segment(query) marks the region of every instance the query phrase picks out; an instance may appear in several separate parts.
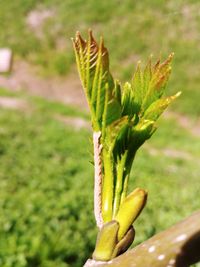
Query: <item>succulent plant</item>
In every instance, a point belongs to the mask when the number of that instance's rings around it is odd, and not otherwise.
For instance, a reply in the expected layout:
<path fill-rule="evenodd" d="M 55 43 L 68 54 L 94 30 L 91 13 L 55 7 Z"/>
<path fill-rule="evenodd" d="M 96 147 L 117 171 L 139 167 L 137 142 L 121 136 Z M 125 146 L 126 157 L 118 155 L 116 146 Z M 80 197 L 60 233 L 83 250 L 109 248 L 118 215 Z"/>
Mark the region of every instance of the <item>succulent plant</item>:
<path fill-rule="evenodd" d="M 107 261 L 126 251 L 133 241 L 135 233 L 134 229 L 132 225 L 137 218 L 144 207 L 147 199 L 147 193 L 145 189 L 136 188 L 132 193 L 127 196 L 127 191 L 131 168 L 137 151 L 143 144 L 155 132 L 157 120 L 170 103 L 180 95 L 180 92 L 172 96 L 164 96 L 165 90 L 171 71 L 172 54 L 163 62 L 158 61 L 153 65 L 151 57 L 144 68 L 140 68 L 142 63 L 138 62 L 135 72 L 131 81 L 123 84 L 113 78 L 109 68 L 109 54 L 102 37 L 98 45 L 92 34 L 89 30 L 88 40 L 84 40 L 78 31 L 73 42 L 77 65 L 80 77 L 90 110 L 93 130 L 94 158 L 95 179 L 94 186 L 94 213 L 99 232 L 93 258 L 97 260 Z"/>

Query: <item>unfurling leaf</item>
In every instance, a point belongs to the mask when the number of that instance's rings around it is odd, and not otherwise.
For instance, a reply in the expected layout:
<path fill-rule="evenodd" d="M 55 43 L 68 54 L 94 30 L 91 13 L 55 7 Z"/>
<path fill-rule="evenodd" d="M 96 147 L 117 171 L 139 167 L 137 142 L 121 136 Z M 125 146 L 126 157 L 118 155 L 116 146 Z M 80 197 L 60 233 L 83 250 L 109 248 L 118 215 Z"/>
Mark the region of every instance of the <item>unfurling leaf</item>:
<path fill-rule="evenodd" d="M 122 114 L 123 116 L 128 115 L 130 119 L 131 118 L 136 114 L 137 114 L 139 110 L 138 106 L 134 100 L 134 97 L 133 90 L 130 83 L 126 82 L 123 87 L 122 104 Z"/>
<path fill-rule="evenodd" d="M 171 62 L 174 54 L 170 54 L 168 58 L 162 63 L 161 64 L 159 59 L 153 67 L 150 59 L 146 66 L 144 70 L 145 71 L 141 70 L 140 63 L 140 61 L 133 76 L 133 77 L 131 85 L 132 93 L 134 100 L 134 105 L 138 108 L 138 112 L 141 114 L 155 101 L 161 98 L 164 92 L 165 87 L 168 81 L 171 71 Z"/>
<path fill-rule="evenodd" d="M 151 120 L 148 120 L 142 119 L 136 126 L 132 128 L 132 132 L 130 141 L 130 145 L 132 149 L 133 150 L 137 150 L 146 140 L 150 138 L 155 131 L 156 129 L 155 122 Z"/>
<path fill-rule="evenodd" d="M 176 95 L 167 97 L 165 98 L 158 99 L 157 101 L 153 102 L 145 112 L 143 118 L 146 119 L 156 121 L 168 106 L 168 105 L 178 97 L 180 96 L 181 92 L 178 92 Z"/>
<path fill-rule="evenodd" d="M 83 40 L 78 31 L 75 40 L 73 40 L 75 55 L 80 77 L 87 99 L 90 108 L 92 119 L 92 123 L 95 131 L 101 130 L 104 110 L 106 109 L 106 100 L 108 104 L 112 97 L 113 91 L 115 86 L 114 81 L 109 71 L 109 59 L 108 52 L 103 43 L 103 39 L 101 38 L 99 46 L 93 37 L 91 31 L 89 31 L 89 36 L 88 41 Z"/>
<path fill-rule="evenodd" d="M 146 87 L 146 91 L 144 99 L 143 99 L 141 108 L 142 112 L 146 110 L 153 102 L 162 97 L 163 94 L 169 78 L 171 71 L 171 62 L 173 58 L 173 53 L 168 56 L 168 58 L 162 63 L 161 64 L 159 59 L 156 64 L 153 67 L 149 66 L 151 69 L 151 79 L 150 79 L 148 84 Z M 145 71 L 144 74 L 145 76 Z"/>

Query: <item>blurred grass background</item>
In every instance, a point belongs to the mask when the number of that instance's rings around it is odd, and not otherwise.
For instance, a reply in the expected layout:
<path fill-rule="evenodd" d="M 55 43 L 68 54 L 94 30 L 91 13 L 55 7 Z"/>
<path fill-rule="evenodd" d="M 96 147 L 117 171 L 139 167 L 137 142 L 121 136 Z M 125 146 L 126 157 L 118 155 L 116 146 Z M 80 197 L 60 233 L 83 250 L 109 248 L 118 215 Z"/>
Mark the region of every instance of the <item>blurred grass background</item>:
<path fill-rule="evenodd" d="M 47 79 L 61 76 L 66 77 L 75 71 L 75 64 L 70 37 L 74 36 L 76 29 L 86 35 L 88 28 L 92 28 L 95 36 L 103 35 L 110 53 L 111 69 L 115 77 L 124 81 L 130 77 L 139 58 L 144 62 L 150 54 L 164 57 L 172 51 L 175 52 L 172 76 L 169 85 L 168 94 L 182 90 L 183 94 L 176 102 L 164 118 L 160 120 L 158 130 L 152 138 L 139 152 L 136 158 L 130 183 L 130 190 L 137 186 L 145 188 L 149 191 L 148 205 L 136 224 L 137 235 L 135 245 L 159 231 L 169 226 L 200 208 L 199 196 L 200 192 L 199 178 L 200 168 L 200 124 L 199 120 L 200 110 L 200 74 L 200 4 L 198 0 L 168 0 L 137 1 L 129 0 L 120 1 L 46 0 L 42 1 L 26 0 L 0 1 L 0 46 L 13 48 L 15 59 L 26 61 L 37 70 L 37 74 Z M 82 266 L 83 262 L 91 255 L 96 236 L 96 230 L 93 215 L 93 166 L 88 162 L 92 160 L 91 133 L 88 127 L 78 128 L 57 118 L 79 118 L 89 124 L 87 111 L 57 102 L 31 96 L 26 92 L 13 92 L 8 88 L 1 88 L 0 93 L 1 99 L 8 98 L 26 102 L 25 107 L 17 109 L 1 107 L 0 114 L 0 267 L 53 267 Z"/>

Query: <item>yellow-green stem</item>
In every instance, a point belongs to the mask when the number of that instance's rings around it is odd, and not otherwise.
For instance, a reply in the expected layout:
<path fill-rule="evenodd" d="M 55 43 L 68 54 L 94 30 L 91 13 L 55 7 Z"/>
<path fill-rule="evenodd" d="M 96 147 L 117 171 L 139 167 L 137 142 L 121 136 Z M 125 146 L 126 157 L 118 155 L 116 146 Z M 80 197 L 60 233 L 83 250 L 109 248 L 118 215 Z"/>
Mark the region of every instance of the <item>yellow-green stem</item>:
<path fill-rule="evenodd" d="M 118 211 L 120 205 L 122 192 L 123 188 L 123 184 L 124 174 L 126 170 L 126 161 L 128 153 L 128 151 L 126 151 L 122 156 L 117 165 L 117 169 L 116 170 L 117 174 L 116 174 L 117 176 L 115 188 L 115 192 L 113 208 L 113 217 L 115 217 Z"/>
<path fill-rule="evenodd" d="M 127 193 L 128 182 L 130 175 L 131 174 L 129 174 L 125 175 L 125 177 L 122 191 L 121 196 L 120 203 L 120 207 L 126 197 Z"/>
<path fill-rule="evenodd" d="M 126 174 L 124 179 L 122 192 L 121 197 L 120 205 L 122 204 L 127 194 L 128 187 L 128 183 L 130 175 L 130 173 L 132 165 L 135 155 L 134 155 L 131 160 L 127 157 L 127 160 L 131 161 L 128 163 L 126 163 Z"/>

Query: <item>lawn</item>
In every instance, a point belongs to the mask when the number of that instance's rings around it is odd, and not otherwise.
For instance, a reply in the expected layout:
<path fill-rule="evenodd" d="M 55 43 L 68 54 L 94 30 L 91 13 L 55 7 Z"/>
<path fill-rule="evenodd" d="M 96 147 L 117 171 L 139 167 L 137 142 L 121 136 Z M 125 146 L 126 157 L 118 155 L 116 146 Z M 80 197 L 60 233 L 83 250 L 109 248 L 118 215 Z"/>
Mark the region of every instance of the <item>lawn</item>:
<path fill-rule="evenodd" d="M 2 109 L 0 113 L 0 170 L 0 200 L 1 204 L 0 213 L 0 266 L 5 267 L 11 266 L 15 267 L 32 266 L 80 266 L 91 250 L 94 244 L 95 234 L 94 222 L 92 214 L 92 167 L 89 162 L 89 147 L 85 149 L 88 144 L 88 130 L 75 131 L 53 118 L 49 108 L 45 113 L 45 107 L 48 103 L 39 99 L 27 99 L 32 109 L 24 112 Z M 54 115 L 71 113 L 72 109 L 64 108 L 60 105 L 60 113 L 57 104 L 54 110 Z"/>

